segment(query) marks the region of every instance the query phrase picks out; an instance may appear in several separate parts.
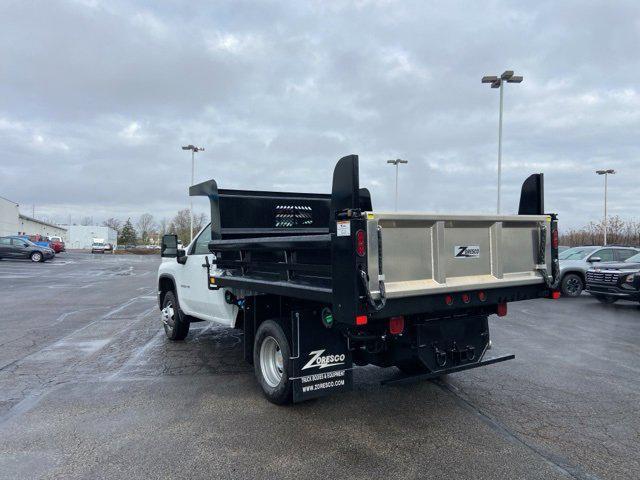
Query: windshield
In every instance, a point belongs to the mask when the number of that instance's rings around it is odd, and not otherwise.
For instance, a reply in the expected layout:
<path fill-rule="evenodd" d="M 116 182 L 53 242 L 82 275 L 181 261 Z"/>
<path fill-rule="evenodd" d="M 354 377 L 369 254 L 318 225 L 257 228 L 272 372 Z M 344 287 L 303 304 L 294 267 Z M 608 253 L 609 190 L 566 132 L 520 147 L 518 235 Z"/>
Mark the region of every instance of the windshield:
<path fill-rule="evenodd" d="M 36 244 L 31 241 L 27 239 L 21 238 L 19 238 L 19 240 L 31 246 L 37 246 Z"/>
<path fill-rule="evenodd" d="M 93 246 L 104 246 L 104 244 L 102 243 L 94 243 Z"/>
<path fill-rule="evenodd" d="M 633 256 L 626 259 L 625 262 L 634 263 L 640 263 L 640 253 L 637 254 Z"/>
<path fill-rule="evenodd" d="M 561 260 L 581 260 L 591 253 L 599 247 L 575 247 L 564 251 L 559 254 L 558 257 Z"/>

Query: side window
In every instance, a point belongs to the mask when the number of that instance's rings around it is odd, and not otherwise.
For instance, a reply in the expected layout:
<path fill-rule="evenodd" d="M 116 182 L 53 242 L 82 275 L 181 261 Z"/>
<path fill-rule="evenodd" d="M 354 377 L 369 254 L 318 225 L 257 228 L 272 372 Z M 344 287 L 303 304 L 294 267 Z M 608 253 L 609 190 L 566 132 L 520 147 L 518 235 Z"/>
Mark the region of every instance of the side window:
<path fill-rule="evenodd" d="M 211 239 L 211 229 L 208 227 L 204 229 L 196 240 L 193 250 L 191 253 L 193 255 L 203 255 L 211 253 L 208 248 L 208 244 Z"/>
<path fill-rule="evenodd" d="M 11 239 L 9 238 L 0 238 L 0 245 L 10 245 L 11 243 Z"/>
<path fill-rule="evenodd" d="M 615 253 L 614 249 L 601 249 L 594 253 L 593 256 L 598 257 L 600 257 L 602 262 L 610 262 L 615 261 Z"/>
<path fill-rule="evenodd" d="M 638 251 L 629 249 L 618 249 L 617 251 L 616 249 L 617 256 L 619 261 L 624 261 L 637 253 L 638 253 Z"/>

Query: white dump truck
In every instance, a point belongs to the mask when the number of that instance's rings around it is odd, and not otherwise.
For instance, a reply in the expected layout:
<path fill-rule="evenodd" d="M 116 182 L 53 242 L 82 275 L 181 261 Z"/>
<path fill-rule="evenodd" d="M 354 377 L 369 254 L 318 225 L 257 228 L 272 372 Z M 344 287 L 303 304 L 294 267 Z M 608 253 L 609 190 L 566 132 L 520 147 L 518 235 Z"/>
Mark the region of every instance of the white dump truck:
<path fill-rule="evenodd" d="M 256 378 L 269 401 L 280 404 L 300 401 L 350 389 L 354 365 L 396 366 L 405 374 L 392 381 L 426 379 L 507 360 L 515 356 L 487 357 L 490 346 L 488 315 L 506 316 L 508 302 L 530 299 L 558 297 L 557 217 L 544 211 L 542 174 L 531 175 L 523 184 L 518 215 L 439 215 L 419 213 L 385 213 L 374 210 L 369 192 L 359 185 L 358 156 L 343 157 L 334 168 L 332 194 L 293 193 L 219 189 L 214 179 L 191 187 L 189 195 L 209 197 L 212 221 L 185 250 L 179 249 L 175 235 L 162 237 L 162 262 L 158 275 L 158 300 L 166 336 L 175 341 L 186 339 L 191 322 L 207 321 L 242 330 L 245 361 L 254 364 Z"/>

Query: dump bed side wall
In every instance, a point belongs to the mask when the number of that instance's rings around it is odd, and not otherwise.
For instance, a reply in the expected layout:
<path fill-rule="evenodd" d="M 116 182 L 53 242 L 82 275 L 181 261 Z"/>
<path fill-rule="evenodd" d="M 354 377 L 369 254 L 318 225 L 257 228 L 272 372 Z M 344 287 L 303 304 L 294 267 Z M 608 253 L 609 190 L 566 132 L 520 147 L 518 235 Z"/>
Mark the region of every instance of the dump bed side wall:
<path fill-rule="evenodd" d="M 537 267 L 538 252 L 542 225 L 547 225 L 546 244 L 546 268 L 551 269 L 550 218 L 546 216 L 456 216 L 412 214 L 374 214 L 369 215 L 368 225 L 370 290 L 377 292 L 378 264 L 377 226 L 382 228 L 383 270 L 388 298 L 474 289 L 544 283 L 543 279 Z M 468 248 L 461 253 L 464 246 Z"/>

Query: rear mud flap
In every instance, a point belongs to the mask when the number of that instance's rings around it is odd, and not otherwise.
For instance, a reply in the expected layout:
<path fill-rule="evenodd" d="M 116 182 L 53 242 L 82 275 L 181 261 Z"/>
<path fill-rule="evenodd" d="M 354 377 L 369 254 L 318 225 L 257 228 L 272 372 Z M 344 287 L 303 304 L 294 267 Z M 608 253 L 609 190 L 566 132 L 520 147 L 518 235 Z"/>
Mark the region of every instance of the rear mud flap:
<path fill-rule="evenodd" d="M 332 394 L 351 390 L 353 381 L 352 376 L 353 365 L 351 354 L 348 350 L 347 343 L 338 331 L 324 327 L 321 322 L 319 312 L 310 310 L 292 312 L 291 320 L 291 333 L 292 355 L 291 359 L 293 390 L 293 402 L 299 402 Z"/>

